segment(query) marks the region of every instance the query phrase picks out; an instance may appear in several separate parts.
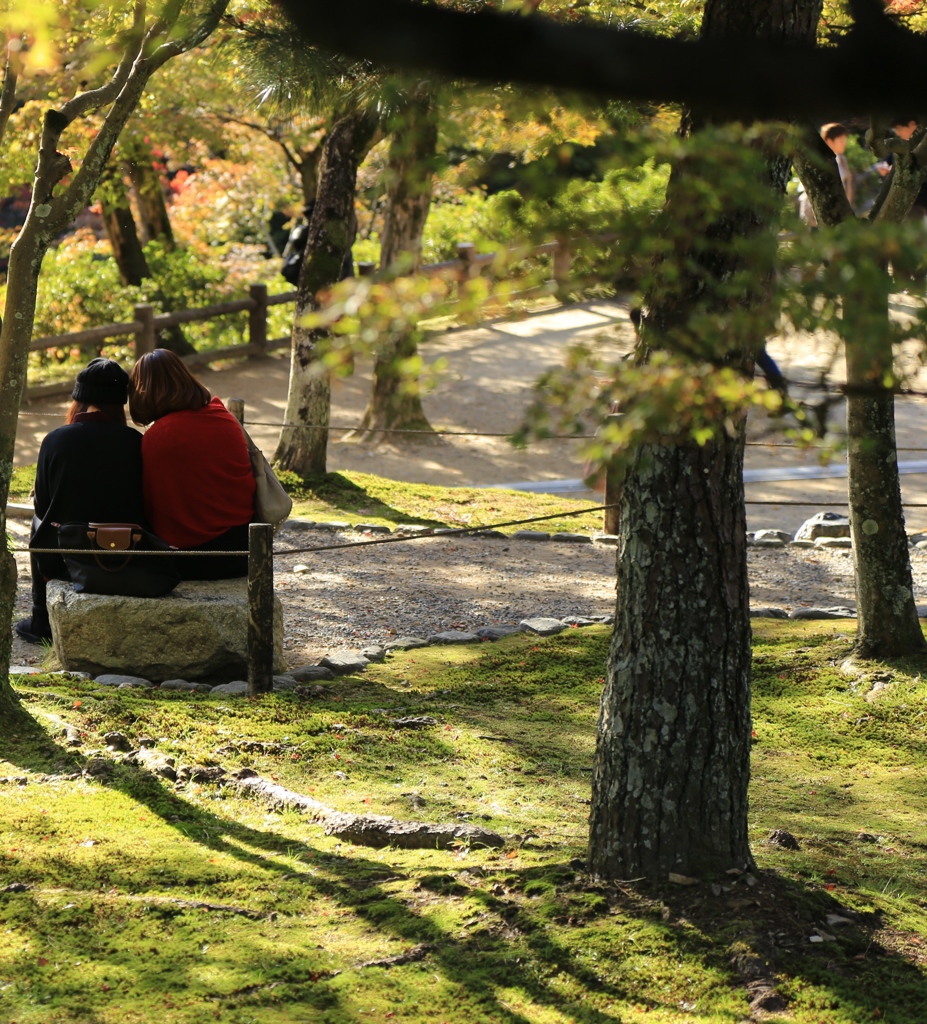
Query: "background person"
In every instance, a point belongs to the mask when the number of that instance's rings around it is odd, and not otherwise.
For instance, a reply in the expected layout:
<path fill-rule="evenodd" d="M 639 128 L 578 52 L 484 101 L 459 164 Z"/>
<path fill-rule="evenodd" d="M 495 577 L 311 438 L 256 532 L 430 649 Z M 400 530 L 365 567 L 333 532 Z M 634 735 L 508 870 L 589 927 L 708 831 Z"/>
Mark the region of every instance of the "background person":
<path fill-rule="evenodd" d="M 142 487 L 142 435 L 127 425 L 125 409 L 130 376 L 113 360 L 96 357 L 77 376 L 65 425 L 52 431 L 43 440 L 38 457 L 34 503 L 35 509 L 30 547 L 57 548 L 57 524 L 69 522 L 119 522 L 146 525 Z M 32 584 L 32 614 L 14 626 L 16 633 L 27 642 L 42 643 L 52 639 L 46 603 L 46 580 L 70 578 L 63 559 L 57 555 L 32 555 L 31 560 Z"/>
<path fill-rule="evenodd" d="M 849 137 L 849 130 L 841 123 L 830 123 L 821 127 L 820 132 L 821 137 L 834 154 L 842 184 L 849 203 L 853 206 L 855 195 L 855 178 L 845 154 Z M 802 188 L 799 194 L 799 210 L 802 220 L 811 227 L 818 227 L 808 195 Z"/>
<path fill-rule="evenodd" d="M 143 355 L 131 372 L 129 406 L 134 422 L 149 426 L 142 438 L 142 475 L 145 509 L 155 534 L 181 550 L 248 551 L 248 527 L 254 516 L 255 483 L 244 434 L 238 422 L 189 370 L 178 356 L 163 348 Z M 182 579 L 221 579 L 247 576 L 247 554 L 240 556 L 176 559 Z"/>

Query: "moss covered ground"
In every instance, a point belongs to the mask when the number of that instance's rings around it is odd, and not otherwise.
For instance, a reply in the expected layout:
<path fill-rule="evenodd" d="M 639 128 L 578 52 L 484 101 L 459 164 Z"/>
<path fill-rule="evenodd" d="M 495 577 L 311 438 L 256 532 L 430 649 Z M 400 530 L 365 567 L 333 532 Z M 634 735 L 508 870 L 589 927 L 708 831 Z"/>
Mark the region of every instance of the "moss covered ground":
<path fill-rule="evenodd" d="M 309 692 L 253 698 L 119 690 L 57 676 L 18 677 L 15 684 L 30 715 L 0 741 L 0 1022 L 15 1024 L 268 1024 L 381 1020 L 563 1024 L 775 1021 L 799 1024 L 921 1024 L 927 1015 L 927 821 L 924 782 L 927 687 L 916 664 L 881 666 L 863 678 L 847 678 L 837 668 L 850 647 L 848 623 L 761 622 L 757 627 L 751 832 L 758 870 L 751 875 L 722 875 L 693 886 L 594 883 L 583 869 L 594 734 L 607 640 L 605 628 L 573 630 L 547 640 L 517 636 L 492 645 L 414 650 Z M 135 744 L 146 736 L 180 765 L 249 768 L 337 809 L 436 822 L 471 821 L 506 835 L 503 849 L 378 850 L 339 842 L 296 812 L 273 813 L 229 784 L 168 783 L 106 749 L 102 736 L 115 729 Z M 770 984 L 786 1002 L 782 1011 L 749 1008 Z M 788 829 L 802 848 L 791 852 L 766 843 L 772 829 Z M 419 730 L 398 728 L 391 718 L 430 715 L 438 724 Z M 80 731 L 80 746 L 65 747 L 64 727 Z"/>
<path fill-rule="evenodd" d="M 401 482 L 365 473 L 342 472 L 304 480 L 291 473 L 280 474 L 294 501 L 293 516 L 316 520 L 383 525 L 417 524 L 458 528 L 486 526 L 499 522 L 549 515 L 555 517 L 536 527 L 549 532 L 602 532 L 602 513 L 585 511 L 600 505 L 598 501 L 580 500 L 551 495 L 483 488 L 451 487 Z M 15 469 L 11 489 L 11 501 L 28 501 L 34 482 L 35 465 Z"/>

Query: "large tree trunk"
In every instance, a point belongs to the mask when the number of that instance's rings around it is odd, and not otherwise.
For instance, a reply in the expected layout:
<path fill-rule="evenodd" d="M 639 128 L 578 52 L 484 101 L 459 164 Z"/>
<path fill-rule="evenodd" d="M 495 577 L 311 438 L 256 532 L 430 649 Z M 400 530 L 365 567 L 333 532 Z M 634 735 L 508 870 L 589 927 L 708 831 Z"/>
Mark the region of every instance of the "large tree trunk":
<path fill-rule="evenodd" d="M 376 127 L 374 117 L 364 112 L 355 112 L 339 118 L 326 138 L 315 205 L 309 226 L 306 250 L 298 281 L 296 307 L 291 347 L 291 364 L 285 421 L 274 458 L 278 467 L 305 476 L 325 474 L 330 413 L 330 378 L 322 363 L 315 358 L 315 347 L 321 335 L 319 331 L 304 327 L 300 321 L 307 314 L 319 308 L 318 293 L 338 281 L 350 245 L 358 165 L 370 146 Z"/>
<path fill-rule="evenodd" d="M 432 96 L 413 97 L 402 113 L 392 138 L 387 168 L 388 187 L 380 264 L 386 272 L 414 273 L 420 264 L 423 233 L 431 202 L 438 132 L 436 111 Z M 430 428 L 421 403 L 417 378 L 403 377 L 401 368 L 419 355 L 415 338 L 409 334 L 385 344 L 378 352 L 375 361 L 371 396 L 361 424 L 364 431 L 393 428 Z"/>
<path fill-rule="evenodd" d="M 894 379 L 893 347 L 889 323 L 888 298 L 890 284 L 887 268 L 870 267 L 853 278 L 851 288 L 844 295 L 840 331 L 844 343 L 847 379 L 848 495 L 857 597 L 858 629 L 854 652 L 860 658 L 884 658 L 922 653 L 927 647 L 917 614 L 898 472 L 894 416 L 894 396 L 888 383 Z M 796 167 L 811 199 L 818 222 L 832 227 L 855 216 L 845 197 L 833 159 L 819 138 L 813 138 L 807 150 L 796 154 Z M 898 154 L 887 194 L 877 203 L 874 213 L 877 222 L 901 223 L 910 211 L 927 172 L 911 154 Z"/>
<path fill-rule="evenodd" d="M 48 246 L 88 203 L 100 180 L 120 132 L 136 106 L 151 75 L 168 60 L 200 44 L 217 25 L 227 6 L 227 0 L 215 0 L 208 10 L 187 22 L 187 33 L 179 37 L 173 31 L 184 5 L 173 5 L 148 27 L 144 23 L 145 5 L 137 5 L 131 29 L 123 34 L 124 54 L 108 82 L 98 89 L 86 91 L 55 108 L 45 110 L 31 201 L 27 217 L 11 249 L 3 319 L 0 328 L 0 537 L 5 537 L 6 507 L 12 475 L 17 422 L 26 378 L 29 345 L 33 329 L 39 273 Z M 16 595 L 16 574 L 11 555 L 4 550 L 0 556 L 0 630 L 5 635 L 0 642 L 0 728 L 9 729 L 16 706 L 9 687 L 10 628 Z M 57 149 L 62 134 L 72 122 L 102 108 L 106 110 L 82 157 L 80 169 L 72 175 L 71 161 Z M 140 53 L 145 42 L 153 52 Z"/>
<path fill-rule="evenodd" d="M 154 280 L 142 247 L 123 176 L 121 165 L 113 163 L 108 168 L 99 194 L 105 228 L 122 281 L 124 285 L 141 286 L 146 279 L 152 281 L 151 298 L 157 300 L 165 313 L 171 311 L 171 305 L 166 299 L 159 285 Z M 158 330 L 158 345 L 172 351 L 181 356 L 195 353 L 196 349 L 188 340 L 182 328 L 178 324 Z"/>
<path fill-rule="evenodd" d="M 750 624 L 745 552 L 746 527 L 742 484 L 743 430 L 734 438 L 700 448 L 692 442 L 644 447 L 629 474 L 621 514 L 616 621 L 603 696 L 594 771 L 590 847 L 594 873 L 608 878 L 657 877 L 665 880 L 669 872 L 691 875 L 746 865 L 750 858 L 747 837 L 747 787 L 750 741 Z"/>
<path fill-rule="evenodd" d="M 648 877 L 666 880 L 667 874 L 702 875 L 752 863 L 747 838 L 750 725 L 750 628 L 746 560 L 746 524 L 742 478 L 744 423 L 719 432 L 717 440 L 704 448 L 670 439 L 641 451 L 624 479 L 617 567 L 618 604 L 599 721 L 590 824 L 590 869 L 604 878 Z M 772 201 L 762 210 L 726 205 L 699 237 L 681 241 L 677 255 L 688 276 L 658 273 L 642 337 L 657 344 L 696 313 L 712 311 L 712 281 L 724 285 L 739 268 L 725 241 L 739 234 L 771 230 Z M 818 0 L 707 0 L 702 31 L 705 37 L 813 40 L 821 5 Z M 689 215 L 678 197 L 687 175 L 711 176 L 711 167 L 683 163 L 674 169 L 667 196 L 666 215 L 678 218 Z M 764 341 L 759 337 L 727 339 L 714 353 L 750 367 L 750 357 Z M 787 161 L 769 165 L 770 199 L 782 194 L 787 176 Z M 767 286 L 761 281 L 741 300 L 744 307 L 763 303 Z"/>

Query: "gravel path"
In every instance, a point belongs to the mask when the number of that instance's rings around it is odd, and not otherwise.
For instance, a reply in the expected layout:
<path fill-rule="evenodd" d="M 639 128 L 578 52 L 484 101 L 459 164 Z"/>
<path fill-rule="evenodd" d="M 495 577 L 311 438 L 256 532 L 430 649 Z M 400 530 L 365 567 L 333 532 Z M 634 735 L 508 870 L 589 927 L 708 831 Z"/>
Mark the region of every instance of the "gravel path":
<path fill-rule="evenodd" d="M 401 635 L 423 636 L 453 628 L 471 630 L 487 624 L 514 624 L 529 616 L 605 615 L 615 611 L 614 547 L 494 539 L 433 537 L 405 543 L 351 548 L 313 554 L 279 555 L 276 560 L 276 590 L 284 605 L 286 655 L 291 665 L 314 663 L 328 652 L 353 650 Z M 852 558 L 846 549 L 748 549 L 752 605 L 773 605 L 789 610 L 802 606 L 855 605 Z M 277 547 L 326 545 L 342 539 L 363 540 L 357 534 L 282 531 Z M 917 601 L 927 603 L 927 551 L 911 550 Z M 19 554 L 20 579 L 17 616 L 28 614 L 29 582 L 27 559 Z M 35 663 L 37 649 L 14 640 L 13 662 Z M 293 572 L 296 565 L 309 565 L 308 572 Z"/>

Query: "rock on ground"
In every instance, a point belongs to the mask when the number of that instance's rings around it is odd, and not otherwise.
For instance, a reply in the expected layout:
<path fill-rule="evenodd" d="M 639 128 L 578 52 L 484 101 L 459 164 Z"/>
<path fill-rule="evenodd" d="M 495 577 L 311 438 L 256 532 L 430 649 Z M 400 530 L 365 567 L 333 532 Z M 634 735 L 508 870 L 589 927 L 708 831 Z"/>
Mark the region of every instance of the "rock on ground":
<path fill-rule="evenodd" d="M 116 673 L 140 676 L 155 682 L 181 678 L 189 681 L 226 679 L 247 674 L 247 580 L 183 582 L 171 594 L 158 598 L 140 598 L 76 593 L 71 584 L 53 580 L 48 587 L 48 603 L 56 655 L 62 667 L 98 673 Z M 274 619 L 275 658 L 279 670 L 285 668 L 282 655 L 283 620 L 280 599 L 276 599 Z"/>

